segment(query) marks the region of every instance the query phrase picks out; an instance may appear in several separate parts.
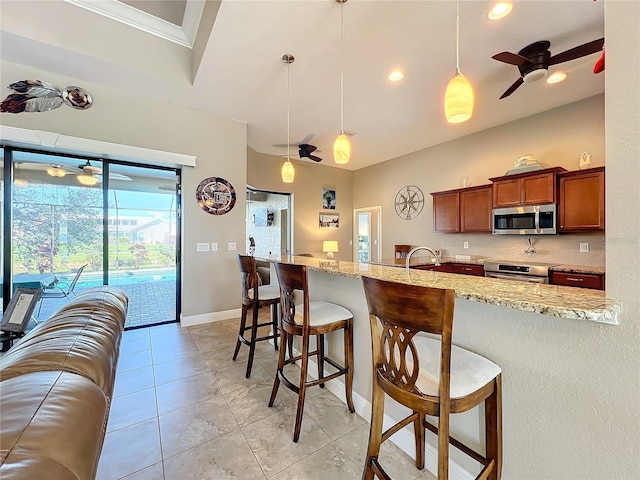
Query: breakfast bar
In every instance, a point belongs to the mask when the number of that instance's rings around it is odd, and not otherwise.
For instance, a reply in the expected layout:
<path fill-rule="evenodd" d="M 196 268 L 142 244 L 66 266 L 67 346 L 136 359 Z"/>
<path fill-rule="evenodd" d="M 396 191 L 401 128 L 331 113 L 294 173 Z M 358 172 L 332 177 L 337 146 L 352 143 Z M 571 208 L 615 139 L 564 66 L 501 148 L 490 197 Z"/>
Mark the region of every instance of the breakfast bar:
<path fill-rule="evenodd" d="M 537 424 L 535 411 L 514 411 L 527 408 L 518 398 L 524 396 L 529 404 L 545 401 L 544 394 L 556 383 L 563 384 L 563 390 L 571 383 L 580 383 L 580 379 L 573 377 L 571 359 L 562 354 L 565 343 L 580 343 L 579 332 L 615 327 L 620 309 L 619 302 L 608 298 L 603 291 L 561 286 L 529 283 L 363 263 L 284 255 L 275 255 L 267 260 L 307 265 L 312 300 L 335 302 L 349 309 L 354 314 L 354 377 L 353 398 L 357 413 L 366 419 L 370 418 L 372 373 L 371 348 L 367 306 L 361 281 L 362 275 L 404 284 L 454 289 L 456 297 L 453 331 L 453 343 L 490 359 L 502 367 L 504 386 L 503 399 L 505 464 L 509 462 L 509 451 L 513 456 L 527 445 L 514 445 L 509 442 L 511 428 L 529 428 L 521 422 Z M 482 415 L 477 408 L 452 418 L 451 433 L 482 450 L 484 442 Z M 392 441 L 410 455 L 414 455 L 413 434 L 405 429 L 392 436 Z M 461 477 L 476 466 L 457 452 L 452 452 L 452 477 L 458 467 Z M 391 401 L 387 401 L 385 413 L 389 421 L 402 419 L 407 410 Z M 341 338 L 326 345 L 330 353 L 341 360 Z M 344 398 L 343 385 L 337 381 L 326 385 L 340 399 Z M 428 445 L 426 457 L 428 469 L 435 459 L 435 449 Z M 513 316 L 513 308 L 528 313 Z M 510 423 L 513 418 L 519 419 L 520 425 Z M 272 267 L 272 279 L 276 278 Z"/>

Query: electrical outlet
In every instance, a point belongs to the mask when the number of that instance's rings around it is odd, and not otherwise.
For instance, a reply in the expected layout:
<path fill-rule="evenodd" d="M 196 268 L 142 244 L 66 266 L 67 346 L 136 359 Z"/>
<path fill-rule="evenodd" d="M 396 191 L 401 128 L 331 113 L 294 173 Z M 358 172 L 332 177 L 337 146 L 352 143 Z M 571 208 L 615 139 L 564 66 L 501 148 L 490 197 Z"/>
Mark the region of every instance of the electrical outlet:
<path fill-rule="evenodd" d="M 197 251 L 202 252 L 210 251 L 209 250 L 209 244 L 207 243 L 197 243 Z"/>
<path fill-rule="evenodd" d="M 218 251 L 218 243 L 214 242 L 212 243 L 211 244 L 211 251 Z"/>
<path fill-rule="evenodd" d="M 587 243 L 580 243 L 579 246 L 579 251 L 584 253 L 589 252 L 589 244 Z"/>
<path fill-rule="evenodd" d="M 235 251 L 237 249 L 237 245 L 236 242 L 229 242 L 228 245 L 228 250 L 231 251 Z"/>
<path fill-rule="evenodd" d="M 469 246 L 468 242 L 464 241 L 466 242 L 463 242 L 463 247 L 464 249 L 468 249 L 469 247 Z"/>

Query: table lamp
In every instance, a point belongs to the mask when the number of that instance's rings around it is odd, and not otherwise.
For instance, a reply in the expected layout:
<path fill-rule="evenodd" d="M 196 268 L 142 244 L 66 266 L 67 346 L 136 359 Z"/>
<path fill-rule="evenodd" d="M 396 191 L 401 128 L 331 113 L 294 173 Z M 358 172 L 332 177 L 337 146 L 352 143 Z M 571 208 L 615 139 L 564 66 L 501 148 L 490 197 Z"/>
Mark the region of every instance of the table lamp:
<path fill-rule="evenodd" d="M 333 259 L 334 257 L 334 252 L 338 252 L 339 250 L 338 245 L 338 241 L 332 240 L 334 241 L 323 241 L 323 247 L 322 251 L 327 254 L 327 258 L 329 259 Z"/>

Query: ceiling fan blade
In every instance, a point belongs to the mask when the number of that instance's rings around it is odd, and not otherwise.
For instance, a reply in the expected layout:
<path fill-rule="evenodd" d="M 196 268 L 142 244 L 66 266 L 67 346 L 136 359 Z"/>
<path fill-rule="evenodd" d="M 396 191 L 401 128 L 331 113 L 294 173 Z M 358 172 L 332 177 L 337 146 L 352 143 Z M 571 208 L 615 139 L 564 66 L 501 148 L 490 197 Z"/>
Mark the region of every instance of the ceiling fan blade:
<path fill-rule="evenodd" d="M 307 159 L 308 158 L 316 162 L 318 162 L 322 161 L 322 158 L 312 155 L 308 155 Z"/>
<path fill-rule="evenodd" d="M 517 54 L 510 52 L 505 51 L 492 56 L 493 59 L 506 63 L 518 66 L 524 66 L 533 65 L 533 63 L 527 58 Z"/>
<path fill-rule="evenodd" d="M 524 83 L 523 79 L 520 77 L 504 92 L 500 98 L 501 99 L 507 97 L 513 93 L 520 86 Z"/>
<path fill-rule="evenodd" d="M 549 60 L 549 65 L 553 65 L 565 62 L 586 56 L 601 51 L 604 44 L 604 37 L 573 48 L 552 56 Z"/>
<path fill-rule="evenodd" d="M 316 150 L 317 150 L 317 147 L 313 145 L 303 143 L 299 145 L 300 152 L 304 152 L 306 154 L 310 154 Z"/>

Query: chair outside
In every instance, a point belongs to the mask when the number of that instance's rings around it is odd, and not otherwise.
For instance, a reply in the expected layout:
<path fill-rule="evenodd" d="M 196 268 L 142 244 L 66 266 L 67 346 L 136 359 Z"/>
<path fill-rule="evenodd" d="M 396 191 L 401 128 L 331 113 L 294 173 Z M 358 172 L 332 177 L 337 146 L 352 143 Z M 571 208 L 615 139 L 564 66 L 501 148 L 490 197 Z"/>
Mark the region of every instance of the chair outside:
<path fill-rule="evenodd" d="M 362 279 L 370 315 L 373 357 L 373 386 L 370 436 L 363 480 L 373 479 L 375 474 L 378 478 L 391 479 L 378 461 L 381 443 L 410 423 L 414 425 L 416 454 L 416 467 L 423 470 L 425 461 L 425 428 L 435 433 L 438 439 L 438 479 L 448 480 L 449 445 L 452 445 L 480 463 L 483 467 L 477 478 L 500 479 L 502 463 L 501 388 L 501 368 L 482 356 L 452 345 L 451 341 L 455 296 L 455 290 L 406 285 L 364 277 Z M 485 434 L 486 452 L 483 456 L 449 435 L 449 414 L 465 412 L 485 401 Z M 385 394 L 412 410 L 412 414 L 382 433 L 383 425 Z M 438 417 L 438 428 L 425 420 L 426 416 Z"/>
<path fill-rule="evenodd" d="M 344 375 L 347 407 L 351 413 L 355 412 L 352 397 L 353 375 L 353 314 L 344 307 L 328 302 L 310 301 L 309 295 L 307 271 L 306 266 L 275 262 L 275 268 L 280 286 L 282 315 L 281 322 L 281 344 L 284 345 L 295 336 L 301 337 L 301 354 L 285 360 L 285 348 L 280 349 L 278 364 L 269 406 L 273 406 L 281 382 L 298 395 L 298 400 L 293 438 L 294 443 L 299 440 L 302 422 L 306 390 L 310 387 L 318 385 L 322 388 L 326 382 Z M 344 366 L 324 354 L 324 334 L 343 330 L 344 340 Z M 298 361 L 302 364 L 299 380 L 293 381 L 286 377 L 283 370 L 285 365 L 294 363 Z M 309 361 L 311 356 L 316 356 L 318 368 L 318 380 L 307 381 Z M 338 371 L 325 376 L 324 367 L 325 361 Z M 316 336 L 316 350 L 310 351 L 310 336 Z M 295 292 L 302 292 L 302 304 L 296 305 Z"/>
<path fill-rule="evenodd" d="M 251 256 L 238 254 L 237 258 L 241 275 L 242 297 L 242 312 L 236 345 L 232 360 L 236 360 L 242 343 L 249 346 L 249 356 L 247 361 L 246 378 L 250 377 L 257 342 L 273 339 L 275 349 L 278 350 L 278 306 L 280 302 L 280 293 L 278 285 L 260 285 L 260 279 L 257 270 L 255 257 Z M 271 306 L 271 321 L 260 323 L 258 319 L 259 308 L 266 305 Z M 258 329 L 267 326 L 271 326 L 271 333 L 258 337 Z M 247 325 L 247 316 L 251 309 L 251 321 Z M 245 337 L 245 332 L 249 332 L 249 338 Z"/>
<path fill-rule="evenodd" d="M 411 245 L 394 245 L 394 255 L 395 259 L 405 259 L 408 254 L 411 251 L 412 247 Z"/>
<path fill-rule="evenodd" d="M 66 298 L 68 301 L 71 295 L 75 296 L 76 295 L 74 291 L 77 283 L 83 271 L 88 264 L 84 264 L 79 268 L 70 284 L 63 282 L 56 283 L 53 287 L 44 289 L 41 298 L 38 310 L 38 317 L 39 317 L 44 300 L 48 298 Z M 66 291 L 62 286 L 67 286 Z"/>

